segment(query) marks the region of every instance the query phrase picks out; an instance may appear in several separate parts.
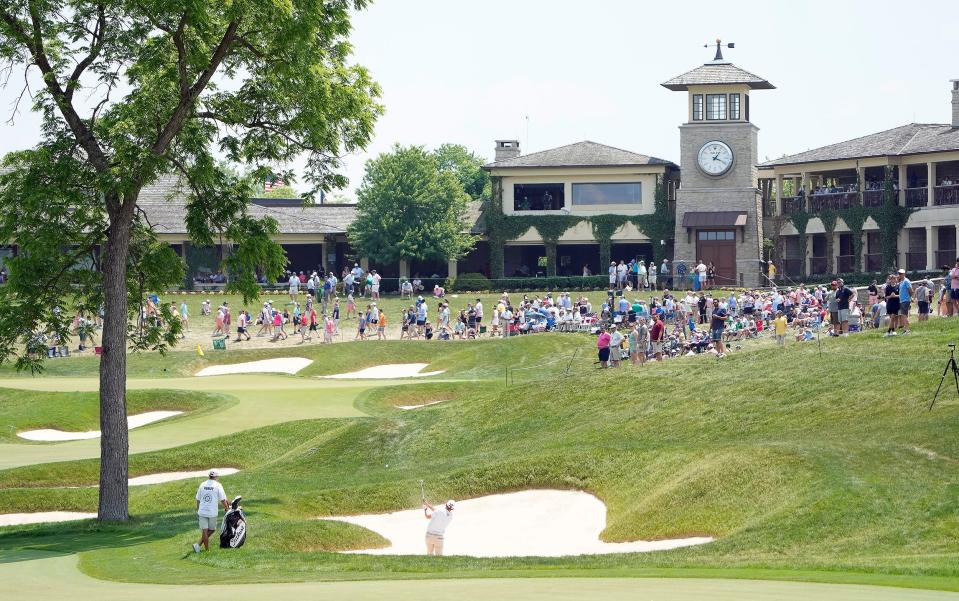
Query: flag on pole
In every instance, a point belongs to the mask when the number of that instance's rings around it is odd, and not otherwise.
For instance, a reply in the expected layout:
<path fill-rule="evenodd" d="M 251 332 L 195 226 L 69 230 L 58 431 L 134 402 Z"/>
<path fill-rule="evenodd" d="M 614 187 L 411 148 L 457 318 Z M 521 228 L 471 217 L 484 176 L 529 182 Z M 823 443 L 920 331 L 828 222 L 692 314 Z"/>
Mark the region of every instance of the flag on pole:
<path fill-rule="evenodd" d="M 197 355 L 203 357 L 204 355 L 204 353 L 199 343 L 197 346 Z"/>
<path fill-rule="evenodd" d="M 264 184 L 264 192 L 269 192 L 274 189 L 284 187 L 286 184 L 282 178 L 276 178 L 271 180 L 266 180 Z"/>

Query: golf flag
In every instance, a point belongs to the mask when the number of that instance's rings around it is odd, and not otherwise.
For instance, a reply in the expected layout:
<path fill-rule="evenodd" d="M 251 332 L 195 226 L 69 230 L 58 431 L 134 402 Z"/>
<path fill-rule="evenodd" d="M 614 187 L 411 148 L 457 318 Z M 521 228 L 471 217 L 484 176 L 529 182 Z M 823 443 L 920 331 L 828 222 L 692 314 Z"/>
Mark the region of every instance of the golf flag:
<path fill-rule="evenodd" d="M 199 343 L 197 346 L 197 354 L 202 357 L 203 355 L 204 357 L 204 353 Z"/>

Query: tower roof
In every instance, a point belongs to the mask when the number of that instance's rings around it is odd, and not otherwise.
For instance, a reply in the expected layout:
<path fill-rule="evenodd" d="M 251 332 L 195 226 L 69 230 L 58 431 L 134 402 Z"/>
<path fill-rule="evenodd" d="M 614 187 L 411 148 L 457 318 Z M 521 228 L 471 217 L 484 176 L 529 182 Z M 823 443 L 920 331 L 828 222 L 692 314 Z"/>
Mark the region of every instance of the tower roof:
<path fill-rule="evenodd" d="M 702 85 L 746 84 L 752 89 L 775 89 L 775 86 L 763 78 L 738 67 L 720 58 L 702 65 L 661 84 L 662 86 L 674 91 L 683 91 L 688 90 L 689 86 Z"/>

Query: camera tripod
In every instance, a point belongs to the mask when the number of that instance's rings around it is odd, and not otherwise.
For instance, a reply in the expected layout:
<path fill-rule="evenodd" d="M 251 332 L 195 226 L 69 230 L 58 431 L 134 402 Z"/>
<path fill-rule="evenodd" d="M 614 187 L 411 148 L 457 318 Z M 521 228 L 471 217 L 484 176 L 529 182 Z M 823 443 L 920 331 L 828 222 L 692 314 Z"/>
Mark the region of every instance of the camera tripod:
<path fill-rule="evenodd" d="M 957 395 L 959 392 L 959 366 L 957 363 L 955 356 L 956 344 L 950 344 L 950 358 L 945 367 L 935 394 L 930 404 L 928 410 L 932 409 L 938 397 L 946 377 L 950 370 L 952 371 L 956 384 Z"/>

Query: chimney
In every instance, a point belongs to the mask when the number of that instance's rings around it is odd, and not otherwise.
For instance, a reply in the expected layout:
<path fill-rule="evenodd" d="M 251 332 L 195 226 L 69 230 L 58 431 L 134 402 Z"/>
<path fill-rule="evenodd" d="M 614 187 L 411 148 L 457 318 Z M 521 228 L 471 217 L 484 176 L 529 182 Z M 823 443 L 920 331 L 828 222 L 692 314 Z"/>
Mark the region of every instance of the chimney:
<path fill-rule="evenodd" d="M 517 157 L 521 154 L 518 140 L 495 140 L 495 154 L 494 161 L 496 162 Z M 957 92 L 954 92 L 954 98 L 956 98 Z"/>
<path fill-rule="evenodd" d="M 952 87 L 952 126 L 955 128 L 959 128 L 959 79 L 951 79 Z"/>

